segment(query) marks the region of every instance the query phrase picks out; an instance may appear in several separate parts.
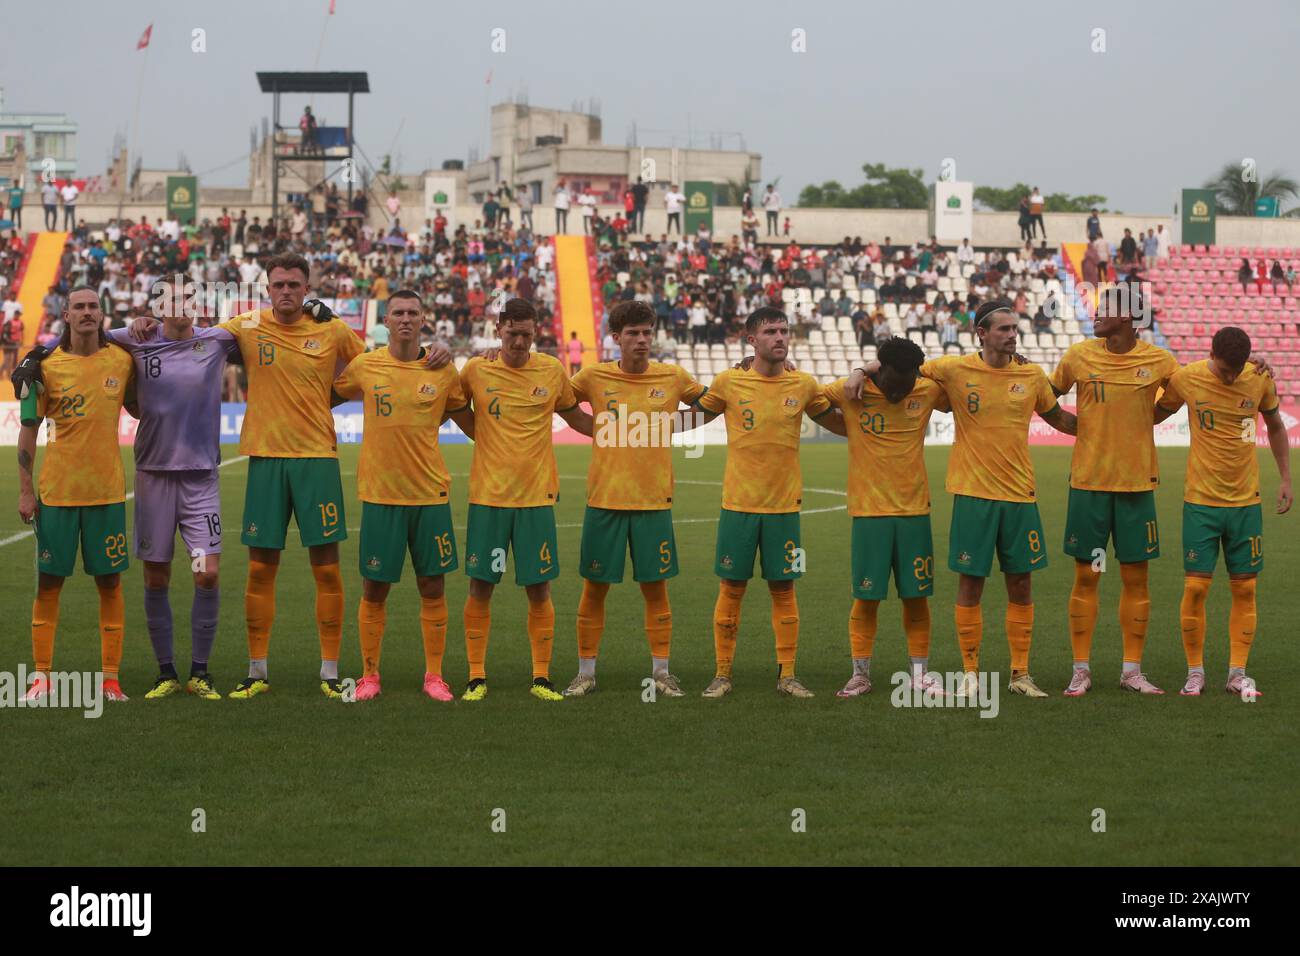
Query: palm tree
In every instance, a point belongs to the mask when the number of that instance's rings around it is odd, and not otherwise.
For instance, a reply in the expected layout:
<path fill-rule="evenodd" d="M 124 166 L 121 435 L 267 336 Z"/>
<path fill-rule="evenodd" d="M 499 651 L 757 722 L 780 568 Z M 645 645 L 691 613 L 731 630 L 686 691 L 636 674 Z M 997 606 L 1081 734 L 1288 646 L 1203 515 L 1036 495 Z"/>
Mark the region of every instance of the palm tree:
<path fill-rule="evenodd" d="M 1229 163 L 1224 165 L 1217 175 L 1206 182 L 1204 188 L 1211 189 L 1216 193 L 1218 213 L 1230 216 L 1254 216 L 1256 200 L 1262 198 L 1276 198 L 1280 208 L 1287 199 L 1300 198 L 1300 186 L 1295 179 L 1276 174 L 1263 177 L 1255 176 L 1250 182 L 1245 179 L 1243 168 L 1239 164 Z M 1294 216 L 1300 208 L 1289 210 L 1285 215 Z"/>

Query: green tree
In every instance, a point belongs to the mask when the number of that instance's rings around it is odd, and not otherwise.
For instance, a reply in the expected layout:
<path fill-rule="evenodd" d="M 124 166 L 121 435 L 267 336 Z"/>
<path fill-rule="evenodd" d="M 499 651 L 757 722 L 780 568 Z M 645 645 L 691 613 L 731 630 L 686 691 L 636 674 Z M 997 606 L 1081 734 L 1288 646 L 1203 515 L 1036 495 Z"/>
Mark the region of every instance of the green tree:
<path fill-rule="evenodd" d="M 800 192 L 799 207 L 834 207 L 857 208 L 914 209 L 928 208 L 929 192 L 921 169 L 888 168 L 883 164 L 866 163 L 862 166 L 865 182 L 847 191 L 838 181 L 827 181 L 819 185 L 809 185 Z"/>
<path fill-rule="evenodd" d="M 1223 215 L 1240 216 L 1255 216 L 1255 201 L 1261 198 L 1277 198 L 1280 208 L 1286 200 L 1300 198 L 1300 184 L 1295 180 L 1277 173 L 1267 176 L 1254 175 L 1247 180 L 1244 169 L 1240 164 L 1226 163 L 1215 176 L 1206 182 L 1204 188 L 1215 190 L 1217 202 L 1217 211 Z M 1300 205 L 1283 214 L 1289 217 L 1300 215 Z"/>

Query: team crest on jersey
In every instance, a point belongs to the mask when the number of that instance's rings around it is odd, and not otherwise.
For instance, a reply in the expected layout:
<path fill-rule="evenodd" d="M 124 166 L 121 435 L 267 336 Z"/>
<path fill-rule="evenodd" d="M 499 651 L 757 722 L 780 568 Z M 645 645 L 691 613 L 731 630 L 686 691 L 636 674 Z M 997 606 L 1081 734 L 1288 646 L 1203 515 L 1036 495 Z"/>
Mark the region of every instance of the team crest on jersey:
<path fill-rule="evenodd" d="M 380 559 L 376 556 L 372 555 L 367 562 L 367 567 L 371 570 L 378 570 L 381 565 Z"/>
<path fill-rule="evenodd" d="M 1151 378 L 1151 371 L 1144 367 L 1139 367 L 1136 371 L 1136 377 L 1140 379 L 1147 379 Z"/>
<path fill-rule="evenodd" d="M 419 394 L 433 397 L 436 393 L 436 387 L 430 383 L 422 383 L 419 388 Z"/>
<path fill-rule="evenodd" d="M 919 399 L 909 399 L 906 406 L 906 410 L 910 412 L 920 410 L 922 404 Z"/>
<path fill-rule="evenodd" d="M 1014 394 L 1025 394 L 1025 388 L 1023 384 L 1018 382 L 1014 383 L 1011 383 L 1009 387 L 1009 393 Z"/>
<path fill-rule="evenodd" d="M 321 349 L 321 345 L 318 340 L 308 338 L 303 345 L 304 350 L 311 351 L 318 351 Z"/>
<path fill-rule="evenodd" d="M 112 376 L 108 376 L 105 380 L 103 386 L 106 391 L 111 391 L 117 389 L 120 383 L 118 379 Z"/>
<path fill-rule="evenodd" d="M 734 563 L 730 555 L 727 554 L 722 556 L 719 563 L 722 568 L 729 570 L 733 568 Z"/>
<path fill-rule="evenodd" d="M 1254 407 L 1254 403 L 1252 399 L 1247 398 L 1243 398 L 1239 404 L 1238 408 L 1245 409 L 1249 409 Z"/>
<path fill-rule="evenodd" d="M 798 399 L 794 397 L 787 397 L 784 401 L 784 406 L 788 408 L 797 408 L 800 404 Z"/>
<path fill-rule="evenodd" d="M 198 353 L 202 353 L 206 351 L 207 347 L 205 341 L 199 340 L 192 345 L 192 351 Z"/>
<path fill-rule="evenodd" d="M 467 557 L 467 568 L 477 568 L 479 563 L 478 555 L 472 552 Z"/>
<path fill-rule="evenodd" d="M 543 386 L 536 386 L 530 394 L 534 397 L 539 397 L 543 398 L 549 395 L 548 389 Z"/>
<path fill-rule="evenodd" d="M 649 394 L 649 398 L 654 399 L 661 399 L 665 397 L 665 390 L 658 388 L 651 388 Z"/>

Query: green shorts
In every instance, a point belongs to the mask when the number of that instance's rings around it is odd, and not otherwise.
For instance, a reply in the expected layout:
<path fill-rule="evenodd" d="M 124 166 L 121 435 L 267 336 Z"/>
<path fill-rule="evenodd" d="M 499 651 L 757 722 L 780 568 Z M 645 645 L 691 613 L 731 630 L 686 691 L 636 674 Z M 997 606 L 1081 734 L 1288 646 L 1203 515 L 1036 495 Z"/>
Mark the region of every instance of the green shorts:
<path fill-rule="evenodd" d="M 415 573 L 418 577 L 440 576 L 456 569 L 458 565 L 450 504 L 410 505 L 389 505 L 363 501 L 360 537 L 360 573 L 365 579 L 396 584 L 400 579 L 408 548 Z"/>
<path fill-rule="evenodd" d="M 988 577 L 992 570 L 992 559 L 996 550 L 1001 571 L 1006 574 L 1018 574 L 1041 570 L 1049 565 L 1043 543 L 1043 530 L 1037 504 L 1033 502 L 1014 502 L 956 495 L 954 499 L 949 540 L 949 569 L 958 573 L 978 577 Z"/>
<path fill-rule="evenodd" d="M 74 570 L 77 550 L 80 545 L 85 573 L 96 576 L 116 574 L 127 570 L 129 566 L 124 502 L 92 506 L 57 506 L 41 504 L 38 500 L 38 512 L 35 522 L 38 570 L 42 573 L 58 577 L 70 577 Z"/>
<path fill-rule="evenodd" d="M 800 513 L 794 512 L 773 514 L 742 512 L 722 509 L 719 519 L 715 557 L 715 574 L 719 577 L 732 580 L 749 580 L 753 575 L 756 552 L 761 552 L 761 573 L 764 580 L 796 580 L 805 571 L 805 556 L 800 544 Z"/>
<path fill-rule="evenodd" d="M 1159 557 L 1159 538 L 1154 491 L 1114 492 L 1070 488 L 1064 543 L 1064 553 L 1080 560 L 1095 560 L 1097 551 L 1105 553 L 1109 540 L 1113 538 L 1116 559 L 1122 563 L 1138 563 Z"/>
<path fill-rule="evenodd" d="M 678 568 L 671 510 L 616 510 L 587 506 L 584 515 L 580 555 L 580 575 L 587 580 L 603 583 L 622 583 L 624 576 L 627 551 L 631 550 L 634 580 L 639 583 L 665 580 L 678 575 Z"/>
<path fill-rule="evenodd" d="M 933 549 L 930 519 L 928 515 L 853 517 L 851 533 L 851 564 L 854 599 L 877 601 L 887 599 L 890 575 L 892 571 L 898 596 L 902 598 L 930 597 L 933 593 Z"/>
<path fill-rule="evenodd" d="M 284 550 L 290 514 L 294 515 L 299 531 L 302 545 L 308 547 L 339 542 L 347 538 L 344 504 L 338 461 L 333 458 L 276 458 L 252 457 L 249 462 L 243 518 L 242 543 L 250 547 Z"/>
<path fill-rule="evenodd" d="M 470 503 L 468 512 L 466 572 L 470 577 L 496 584 L 503 578 L 508 553 L 513 550 L 516 585 L 525 586 L 555 579 L 559 574 L 557 536 L 553 505 L 530 507 L 499 507 Z"/>
<path fill-rule="evenodd" d="M 1262 539 L 1262 509 L 1259 503 L 1241 506 L 1209 506 L 1183 502 L 1182 539 L 1185 571 L 1214 572 L 1221 543 L 1229 574 L 1257 574 L 1263 570 Z"/>

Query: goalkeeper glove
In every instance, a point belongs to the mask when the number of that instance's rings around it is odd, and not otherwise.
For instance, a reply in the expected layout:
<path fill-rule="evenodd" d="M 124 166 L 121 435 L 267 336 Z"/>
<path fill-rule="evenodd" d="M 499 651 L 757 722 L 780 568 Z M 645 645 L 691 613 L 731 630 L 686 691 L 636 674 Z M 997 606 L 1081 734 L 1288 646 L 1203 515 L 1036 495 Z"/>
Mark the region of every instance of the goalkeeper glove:
<path fill-rule="evenodd" d="M 53 351 L 43 346 L 37 345 L 24 357 L 11 374 L 11 381 L 15 395 L 20 400 L 27 398 L 33 387 L 38 393 L 44 390 L 41 363 Z"/>
<path fill-rule="evenodd" d="M 336 317 L 329 307 L 319 299 L 309 299 L 304 301 L 303 306 L 303 312 L 318 323 L 327 323 Z"/>

